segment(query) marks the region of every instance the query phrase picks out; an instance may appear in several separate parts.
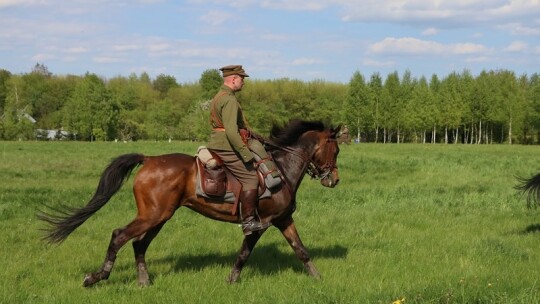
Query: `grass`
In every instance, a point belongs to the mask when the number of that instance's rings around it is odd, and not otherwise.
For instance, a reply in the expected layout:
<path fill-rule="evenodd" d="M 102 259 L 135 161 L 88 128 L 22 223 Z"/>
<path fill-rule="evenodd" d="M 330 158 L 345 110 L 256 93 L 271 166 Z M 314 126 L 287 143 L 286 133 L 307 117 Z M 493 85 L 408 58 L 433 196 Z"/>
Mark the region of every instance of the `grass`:
<path fill-rule="evenodd" d="M 211 221 L 187 209 L 180 209 L 163 229 L 148 251 L 147 260 L 153 285 L 142 289 L 137 286 L 132 249 L 128 244 L 121 251 L 109 280 L 87 289 L 81 287 L 84 273 L 97 270 L 103 260 L 112 230 L 128 223 L 136 213 L 129 182 L 112 200 L 59 246 L 46 246 L 40 241 L 42 224 L 34 216 L 41 204 L 82 206 L 93 195 L 100 174 L 111 158 L 123 153 L 138 152 L 155 155 L 174 152 L 195 153 L 198 144 L 185 142 L 89 143 L 55 142 L 0 142 L 0 244 L 0 300 L 6 303 L 74 303 L 78 302 L 123 303 L 388 303 L 405 298 L 404 303 L 540 303 L 539 275 L 540 271 L 540 210 L 526 208 L 525 200 L 513 188 L 517 176 L 529 176 L 540 171 L 538 146 L 365 144 L 342 146 L 338 162 L 342 183 L 334 189 L 323 188 L 317 181 L 305 179 L 299 190 L 297 210 L 294 217 L 302 239 L 323 277 L 319 282 L 309 277 L 279 232 L 271 228 L 262 238 L 245 268 L 240 283 L 228 286 L 225 281 L 243 238 L 237 225 Z"/>

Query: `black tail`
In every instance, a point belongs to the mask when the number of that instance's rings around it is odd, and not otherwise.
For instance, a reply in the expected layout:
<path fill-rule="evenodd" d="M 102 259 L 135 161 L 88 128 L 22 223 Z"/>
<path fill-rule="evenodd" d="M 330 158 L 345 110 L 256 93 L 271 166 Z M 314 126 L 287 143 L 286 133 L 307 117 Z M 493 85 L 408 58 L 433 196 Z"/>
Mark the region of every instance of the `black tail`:
<path fill-rule="evenodd" d="M 144 155 L 135 153 L 122 155 L 114 159 L 108 166 L 102 174 L 98 186 L 94 195 L 84 208 L 75 208 L 63 205 L 57 208 L 48 207 L 56 214 L 41 212 L 38 213 L 38 218 L 48 223 L 49 227 L 43 229 L 46 233 L 43 239 L 49 243 L 60 243 L 66 239 L 72 232 L 108 202 L 113 195 L 119 190 L 134 168 L 141 164 L 144 159 Z"/>
<path fill-rule="evenodd" d="M 535 204 L 540 204 L 540 173 L 536 175 L 529 178 L 517 178 L 519 183 L 514 188 L 520 191 L 524 194 L 527 194 L 527 202 L 529 207 Z"/>

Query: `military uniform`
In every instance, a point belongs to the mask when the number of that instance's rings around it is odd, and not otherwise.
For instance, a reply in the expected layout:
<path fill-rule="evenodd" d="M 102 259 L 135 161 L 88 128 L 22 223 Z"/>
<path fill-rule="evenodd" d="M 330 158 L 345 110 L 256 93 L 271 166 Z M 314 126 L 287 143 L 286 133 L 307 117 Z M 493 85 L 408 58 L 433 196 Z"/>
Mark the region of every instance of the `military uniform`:
<path fill-rule="evenodd" d="M 208 145 L 208 148 L 218 155 L 222 160 L 224 164 L 234 176 L 238 179 L 242 186 L 242 191 L 240 195 L 240 201 L 241 203 L 240 212 L 242 219 L 242 228 L 244 235 L 248 235 L 255 231 L 265 229 L 269 224 L 262 224 L 256 217 L 256 211 L 258 200 L 258 186 L 259 182 L 254 162 L 255 157 L 248 147 L 248 139 L 241 136 L 242 130 L 247 130 L 247 125 L 240 105 L 235 95 L 235 90 L 237 91 L 241 89 L 243 85 L 243 78 L 248 76 L 240 65 L 231 65 L 219 69 L 223 72 L 224 84 L 212 100 L 210 121 L 212 126 L 212 131 Z M 236 75 L 240 77 L 228 77 Z"/>
<path fill-rule="evenodd" d="M 248 129 L 243 115 L 241 107 L 232 89 L 224 85 L 222 85 L 212 102 L 211 110 L 213 114 L 211 118 L 212 131 L 210 136 L 210 140 L 207 146 L 221 157 L 225 164 L 239 180 L 243 186 L 243 190 L 257 189 L 258 185 L 258 178 L 253 164 L 254 156 L 242 139 L 240 135 L 240 129 Z"/>

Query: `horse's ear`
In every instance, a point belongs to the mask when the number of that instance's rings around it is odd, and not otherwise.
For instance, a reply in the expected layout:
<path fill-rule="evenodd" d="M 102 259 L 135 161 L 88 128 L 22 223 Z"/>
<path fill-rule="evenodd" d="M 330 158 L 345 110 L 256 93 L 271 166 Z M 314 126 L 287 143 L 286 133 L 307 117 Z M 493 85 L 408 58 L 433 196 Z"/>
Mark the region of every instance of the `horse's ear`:
<path fill-rule="evenodd" d="M 331 131 L 331 133 L 332 137 L 339 138 L 341 136 L 342 124 L 339 124 L 336 128 L 332 128 Z"/>

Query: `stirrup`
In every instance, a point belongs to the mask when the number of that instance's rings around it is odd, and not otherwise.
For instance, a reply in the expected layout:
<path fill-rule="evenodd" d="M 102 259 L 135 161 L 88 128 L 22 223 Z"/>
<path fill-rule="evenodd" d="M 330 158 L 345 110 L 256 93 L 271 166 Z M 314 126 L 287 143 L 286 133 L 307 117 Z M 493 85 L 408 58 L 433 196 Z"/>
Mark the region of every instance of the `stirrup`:
<path fill-rule="evenodd" d="M 268 223 L 264 224 L 260 222 L 255 220 L 256 219 L 252 217 L 252 218 L 242 223 L 241 225 L 243 233 L 246 236 L 252 234 L 252 232 L 262 230 L 267 228 L 272 224 Z"/>

